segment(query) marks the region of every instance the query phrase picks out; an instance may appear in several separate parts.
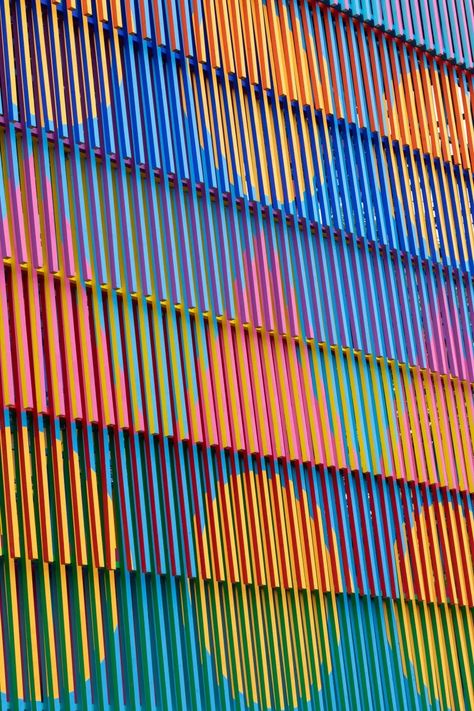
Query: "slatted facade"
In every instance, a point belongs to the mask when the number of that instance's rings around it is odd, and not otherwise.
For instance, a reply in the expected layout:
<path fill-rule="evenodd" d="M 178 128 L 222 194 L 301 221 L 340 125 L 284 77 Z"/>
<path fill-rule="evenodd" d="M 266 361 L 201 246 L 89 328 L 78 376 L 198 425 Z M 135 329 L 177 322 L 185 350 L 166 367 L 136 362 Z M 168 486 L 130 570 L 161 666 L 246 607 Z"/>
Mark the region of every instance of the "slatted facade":
<path fill-rule="evenodd" d="M 0 0 L 0 709 L 472 709 L 474 697 L 474 3 L 468 0 Z"/>

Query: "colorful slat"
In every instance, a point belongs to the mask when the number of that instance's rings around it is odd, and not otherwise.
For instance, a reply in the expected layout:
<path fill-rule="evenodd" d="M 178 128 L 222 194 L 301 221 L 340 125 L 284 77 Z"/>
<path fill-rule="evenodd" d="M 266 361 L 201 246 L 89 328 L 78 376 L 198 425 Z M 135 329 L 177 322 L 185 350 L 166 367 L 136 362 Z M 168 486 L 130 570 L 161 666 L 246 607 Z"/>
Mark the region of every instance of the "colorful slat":
<path fill-rule="evenodd" d="M 134 174 L 77 154 L 67 154 L 67 170 L 56 176 L 55 149 L 48 146 L 47 158 L 36 151 L 36 139 L 31 139 L 32 159 L 30 177 L 22 169 L 23 138 L 4 134 L 0 146 L 13 162 L 13 146 L 22 148 L 15 160 L 20 172 L 18 198 L 4 181 L 3 255 L 27 265 L 23 247 L 26 232 L 31 234 L 31 262 L 34 267 L 120 289 L 201 310 L 283 334 L 296 335 L 353 348 L 473 381 L 472 362 L 472 279 L 462 270 L 433 262 L 422 248 L 416 253 L 395 251 L 385 229 L 373 242 L 318 223 L 287 217 L 230 195 L 224 199 L 190 183 L 168 182 L 161 174 L 151 181 L 141 172 Z M 436 195 L 447 194 L 449 183 L 435 180 L 436 191 L 415 203 L 416 193 L 405 194 L 402 202 L 414 201 L 417 216 L 414 225 L 421 224 L 429 200 L 433 204 L 433 224 L 427 235 L 434 255 L 441 233 L 437 228 L 448 212 L 436 212 Z M 452 235 L 463 227 L 474 229 L 472 206 L 463 202 L 464 214 L 451 213 L 451 219 L 444 221 L 446 246 L 454 247 Z M 374 194 L 373 228 L 384 209 Z M 60 219 L 61 210 L 67 210 L 66 245 Z M 332 282 L 335 296 L 329 301 L 325 294 L 326 279 Z M 472 185 L 459 182 L 456 186 L 468 199 Z M 121 226 L 130 237 L 128 243 L 116 238 Z M 404 236 L 403 224 L 393 219 L 392 227 Z M 91 187 L 85 195 L 80 191 L 84 182 Z M 34 177 L 50 174 L 48 183 Z M 408 251 L 417 245 L 404 244 Z M 444 328 L 448 337 L 440 337 Z M 156 278 L 152 289 L 151 274 Z"/>
<path fill-rule="evenodd" d="M 90 565 L 111 570 L 120 569 L 277 587 L 364 594 L 472 606 L 474 513 L 471 495 L 426 483 L 421 483 L 269 458 L 110 428 L 102 432 L 97 426 L 84 427 L 31 414 L 19 420 L 13 411 L 6 410 L 1 462 L 3 481 L 1 514 L 2 554 L 13 559 L 45 560 L 52 563 Z"/>
<path fill-rule="evenodd" d="M 154 40 L 159 45 L 169 45 L 173 51 L 183 51 L 187 56 L 196 51 L 200 57 L 207 53 L 214 58 L 223 57 L 234 62 L 238 70 L 245 58 L 251 61 L 242 50 L 242 43 L 253 42 L 258 51 L 265 41 L 266 34 L 270 43 L 276 41 L 287 49 L 302 17 L 327 6 L 339 14 L 349 15 L 387 33 L 471 69 L 474 63 L 472 0 L 412 0 L 408 3 L 397 0 L 280 0 L 253 0 L 243 4 L 241 13 L 238 0 L 229 0 L 223 8 L 214 0 L 110 0 L 109 4 L 103 1 L 82 0 L 82 9 L 89 19 L 93 17 L 105 25 L 132 35 Z M 59 13 L 64 7 L 77 12 L 80 6 L 78 0 L 41 0 L 42 6 L 55 5 Z M 229 45 L 222 47 L 222 38 L 227 42 L 230 36 L 239 37 L 239 46 L 232 52 Z M 252 29 L 258 26 L 257 36 L 252 39 Z M 258 65 L 253 57 L 255 72 Z"/>
<path fill-rule="evenodd" d="M 472 384 L 455 377 L 346 348 L 289 337 L 196 312 L 94 289 L 59 280 L 29 279 L 24 271 L 17 277 L 9 270 L 5 272 L 4 306 L 9 323 L 6 333 L 12 347 L 5 349 L 1 362 L 3 407 L 34 409 L 38 414 L 72 418 L 86 425 L 114 426 L 216 446 L 287 459 L 441 485 L 474 494 L 473 459 L 474 396 Z M 43 342 L 34 342 L 37 331 L 44 334 Z M 29 309 L 36 299 L 40 307 L 36 313 Z"/>
<path fill-rule="evenodd" d="M 474 591 L 474 38 L 472 0 L 39 0 L 2 0 L 0 9 L 0 709 L 469 709 L 474 707 L 473 621 Z"/>
<path fill-rule="evenodd" d="M 40 698 L 60 696 L 68 708 L 228 708 L 338 708 L 341 703 L 346 708 L 470 708 L 472 704 L 472 611 L 446 605 L 434 607 L 421 602 L 277 589 L 174 578 L 42 563 L 0 561 L 0 586 L 3 614 L 0 629 L 2 644 L 16 651 L 16 665 L 0 665 L 3 704 L 9 695 L 30 699 L 37 709 L 49 708 Z"/>

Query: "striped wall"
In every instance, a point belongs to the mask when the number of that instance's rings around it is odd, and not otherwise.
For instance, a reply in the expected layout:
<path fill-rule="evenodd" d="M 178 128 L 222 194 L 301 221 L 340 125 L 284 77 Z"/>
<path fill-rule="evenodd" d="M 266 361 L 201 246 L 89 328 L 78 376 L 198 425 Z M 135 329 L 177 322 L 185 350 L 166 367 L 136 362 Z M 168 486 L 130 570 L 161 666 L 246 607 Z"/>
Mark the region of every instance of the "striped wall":
<path fill-rule="evenodd" d="M 81 0 L 2 0 L 0 11 L 0 709 L 469 709 L 474 707 L 474 280 L 474 4 L 469 0 Z"/>

